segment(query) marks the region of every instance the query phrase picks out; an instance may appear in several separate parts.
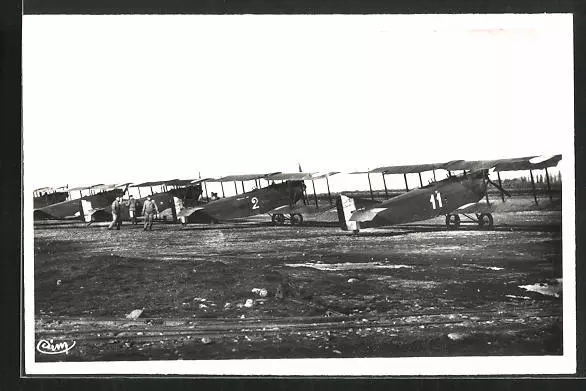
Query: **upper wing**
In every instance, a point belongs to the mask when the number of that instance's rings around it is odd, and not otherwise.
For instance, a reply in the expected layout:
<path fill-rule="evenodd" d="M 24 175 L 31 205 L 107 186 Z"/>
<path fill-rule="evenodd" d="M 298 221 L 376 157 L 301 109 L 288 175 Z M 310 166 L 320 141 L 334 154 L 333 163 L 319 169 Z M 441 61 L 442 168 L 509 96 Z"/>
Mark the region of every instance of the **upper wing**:
<path fill-rule="evenodd" d="M 96 184 L 98 185 L 88 186 L 82 186 L 71 188 L 65 189 L 69 192 L 86 190 L 90 189 L 94 187 L 101 186 L 105 185 L 103 184 Z"/>
<path fill-rule="evenodd" d="M 130 186 L 133 187 L 144 187 L 159 186 L 169 184 L 175 184 L 172 182 L 177 181 L 179 181 L 179 179 L 173 179 L 169 180 L 153 181 L 152 181 L 140 183 L 135 183 Z"/>
<path fill-rule="evenodd" d="M 232 175 L 221 177 L 216 179 L 212 178 L 207 179 L 206 181 L 211 182 L 222 182 L 243 181 L 247 181 L 251 180 L 262 179 L 271 175 L 275 174 L 277 173 L 265 173 L 263 174 L 242 174 Z"/>
<path fill-rule="evenodd" d="M 499 162 L 495 167 L 495 171 L 509 171 L 542 169 L 556 166 L 562 158 L 562 154 L 546 157 L 539 156 L 516 159 L 504 159 Z"/>
<path fill-rule="evenodd" d="M 336 174 L 340 172 L 317 173 L 301 172 L 295 172 L 291 173 L 280 173 L 270 174 L 266 176 L 266 180 L 290 180 L 294 181 L 309 180 L 315 180 L 325 178 Z"/>
<path fill-rule="evenodd" d="M 401 174 L 416 173 L 428 171 L 442 168 L 445 163 L 432 163 L 430 164 L 406 165 L 391 166 L 387 166 L 379 167 L 369 171 L 363 172 L 352 172 L 355 173 L 382 173 L 386 175 L 391 174 Z"/>
<path fill-rule="evenodd" d="M 440 169 L 450 171 L 466 170 L 471 171 L 488 170 L 493 168 L 497 171 L 508 171 L 541 169 L 549 167 L 556 166 L 561 159 L 563 155 L 555 155 L 547 157 L 531 156 L 525 157 L 504 159 L 486 160 L 455 160 L 443 163 L 434 163 L 411 165 L 383 166 L 367 171 L 355 171 L 350 174 L 381 173 L 385 175 L 418 173 L 428 171 Z"/>

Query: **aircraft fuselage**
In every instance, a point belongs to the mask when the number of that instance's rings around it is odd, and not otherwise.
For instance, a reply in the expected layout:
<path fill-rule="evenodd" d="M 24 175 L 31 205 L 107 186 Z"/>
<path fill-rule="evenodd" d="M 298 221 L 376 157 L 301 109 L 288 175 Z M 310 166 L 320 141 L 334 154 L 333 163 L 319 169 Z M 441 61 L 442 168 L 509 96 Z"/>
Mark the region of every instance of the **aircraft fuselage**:
<path fill-rule="evenodd" d="M 201 209 L 190 215 L 185 219 L 189 222 L 197 222 L 210 219 L 218 221 L 242 218 L 266 213 L 280 206 L 295 205 L 303 196 L 303 181 L 290 181 L 272 185 L 241 194 L 213 201 L 203 205 Z"/>
<path fill-rule="evenodd" d="M 468 175 L 463 177 L 449 178 L 422 188 L 415 189 L 376 205 L 373 209 L 381 209 L 372 220 L 361 222 L 362 227 L 386 226 L 426 220 L 449 214 L 464 205 L 476 203 L 485 195 L 486 184 L 482 177 L 477 175 Z"/>

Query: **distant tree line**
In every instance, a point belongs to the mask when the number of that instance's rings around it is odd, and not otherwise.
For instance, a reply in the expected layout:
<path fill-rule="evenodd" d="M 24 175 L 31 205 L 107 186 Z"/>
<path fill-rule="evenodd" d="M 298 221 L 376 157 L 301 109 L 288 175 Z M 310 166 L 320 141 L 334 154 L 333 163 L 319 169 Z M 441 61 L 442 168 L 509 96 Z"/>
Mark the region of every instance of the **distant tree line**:
<path fill-rule="evenodd" d="M 504 189 L 530 190 L 532 188 L 530 175 L 522 176 L 518 178 L 508 179 L 502 180 Z M 534 179 L 536 188 L 541 189 L 547 189 L 547 179 L 545 174 L 535 174 L 533 175 Z M 552 189 L 557 189 L 561 188 L 562 180 L 561 176 L 561 172 L 557 172 L 559 173 L 553 175 L 549 174 L 549 179 L 550 185 Z"/>

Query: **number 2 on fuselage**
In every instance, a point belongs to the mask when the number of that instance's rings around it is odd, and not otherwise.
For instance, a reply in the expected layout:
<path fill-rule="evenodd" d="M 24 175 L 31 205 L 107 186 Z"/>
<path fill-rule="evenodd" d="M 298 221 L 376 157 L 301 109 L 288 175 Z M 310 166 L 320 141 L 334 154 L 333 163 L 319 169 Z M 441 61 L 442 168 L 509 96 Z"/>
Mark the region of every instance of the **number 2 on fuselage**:
<path fill-rule="evenodd" d="M 444 207 L 443 206 L 440 192 L 435 191 L 437 192 L 431 194 L 430 198 L 430 202 L 432 206 L 433 209 Z M 437 206 L 436 203 L 436 199 L 437 201 Z"/>
<path fill-rule="evenodd" d="M 251 209 L 258 209 L 259 207 L 259 199 L 256 197 L 252 197 L 251 200 L 252 205 Z"/>

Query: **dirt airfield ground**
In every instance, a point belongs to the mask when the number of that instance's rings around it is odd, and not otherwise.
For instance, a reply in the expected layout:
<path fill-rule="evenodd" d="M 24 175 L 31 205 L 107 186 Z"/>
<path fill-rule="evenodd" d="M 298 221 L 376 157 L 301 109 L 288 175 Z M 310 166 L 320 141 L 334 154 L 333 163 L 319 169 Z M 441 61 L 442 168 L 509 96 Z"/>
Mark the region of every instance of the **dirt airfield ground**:
<path fill-rule="evenodd" d="M 338 228 L 332 211 L 310 218 L 303 227 L 272 226 L 264 216 L 247 222 L 211 225 L 156 224 L 152 233 L 125 222 L 121 231 L 107 231 L 103 225 L 87 227 L 69 223 L 48 223 L 35 225 L 35 340 L 77 341 L 68 354 L 48 355 L 36 352 L 36 361 L 78 361 L 277 358 L 442 356 L 475 355 L 562 355 L 561 208 L 555 205 L 538 210 L 519 204 L 514 212 L 507 203 L 495 212 L 495 230 L 483 231 L 474 226 L 463 226 L 459 231 L 446 231 L 440 220 L 386 229 L 368 229 L 355 236 Z M 135 320 L 126 317 L 132 310 L 143 310 Z"/>

